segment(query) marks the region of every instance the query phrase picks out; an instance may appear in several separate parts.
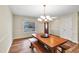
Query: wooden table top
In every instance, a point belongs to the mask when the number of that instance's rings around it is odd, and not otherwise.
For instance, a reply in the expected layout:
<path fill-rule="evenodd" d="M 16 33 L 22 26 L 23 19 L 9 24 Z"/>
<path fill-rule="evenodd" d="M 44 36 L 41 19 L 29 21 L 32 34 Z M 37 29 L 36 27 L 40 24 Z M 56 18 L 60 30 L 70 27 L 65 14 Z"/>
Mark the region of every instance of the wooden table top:
<path fill-rule="evenodd" d="M 61 38 L 54 35 L 49 35 L 49 37 L 47 38 L 40 37 L 42 36 L 39 34 L 31 34 L 40 41 L 45 44 L 51 48 L 53 48 L 57 46 L 61 45 L 68 41 L 67 39 Z"/>

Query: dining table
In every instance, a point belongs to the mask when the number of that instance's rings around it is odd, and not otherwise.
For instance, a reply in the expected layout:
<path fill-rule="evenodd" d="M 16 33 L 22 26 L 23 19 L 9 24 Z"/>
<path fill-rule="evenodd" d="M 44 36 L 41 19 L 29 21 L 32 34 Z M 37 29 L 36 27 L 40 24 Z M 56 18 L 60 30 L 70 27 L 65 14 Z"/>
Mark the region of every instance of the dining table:
<path fill-rule="evenodd" d="M 59 47 L 68 41 L 68 40 L 54 35 L 49 34 L 47 38 L 43 37 L 42 36 L 41 34 L 37 33 L 35 35 L 35 33 L 31 35 L 34 37 L 40 42 L 44 45 L 47 46 L 47 47 L 50 51 L 54 53 L 57 52 L 57 47 Z M 63 48 L 61 48 L 62 50 L 62 52 L 64 52 Z"/>

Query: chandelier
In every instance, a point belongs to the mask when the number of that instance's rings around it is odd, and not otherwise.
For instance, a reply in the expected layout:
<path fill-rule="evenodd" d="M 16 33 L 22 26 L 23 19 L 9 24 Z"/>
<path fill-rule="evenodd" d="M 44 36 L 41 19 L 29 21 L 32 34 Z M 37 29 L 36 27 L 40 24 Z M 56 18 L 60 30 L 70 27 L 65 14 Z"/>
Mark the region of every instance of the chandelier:
<path fill-rule="evenodd" d="M 39 19 L 38 17 L 38 21 L 43 22 L 44 22 L 44 33 L 43 37 L 44 37 L 48 38 L 49 36 L 49 21 L 53 21 L 56 17 L 51 17 L 46 15 L 46 5 L 43 5 L 44 9 L 44 15 L 42 17 L 41 15 Z"/>
<path fill-rule="evenodd" d="M 57 18 L 55 17 L 51 17 L 46 15 L 46 5 L 43 5 L 44 9 L 44 15 L 42 17 L 41 15 L 39 19 L 38 17 L 38 21 L 45 21 L 43 22 L 53 21 L 53 19 Z"/>

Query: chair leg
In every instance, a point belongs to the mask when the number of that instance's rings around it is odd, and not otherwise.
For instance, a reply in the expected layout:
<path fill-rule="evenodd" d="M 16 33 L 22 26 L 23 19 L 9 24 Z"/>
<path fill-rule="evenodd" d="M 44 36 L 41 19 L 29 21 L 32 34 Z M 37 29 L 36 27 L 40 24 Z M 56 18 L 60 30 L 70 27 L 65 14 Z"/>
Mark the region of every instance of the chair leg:
<path fill-rule="evenodd" d="M 32 51 L 33 52 L 34 52 L 34 48 L 32 44 L 32 42 L 30 47 Z"/>
<path fill-rule="evenodd" d="M 61 53 L 65 53 L 65 49 L 64 51 L 63 47 Z"/>
<path fill-rule="evenodd" d="M 65 49 L 64 48 L 60 46 L 61 50 L 61 53 L 65 53 Z"/>

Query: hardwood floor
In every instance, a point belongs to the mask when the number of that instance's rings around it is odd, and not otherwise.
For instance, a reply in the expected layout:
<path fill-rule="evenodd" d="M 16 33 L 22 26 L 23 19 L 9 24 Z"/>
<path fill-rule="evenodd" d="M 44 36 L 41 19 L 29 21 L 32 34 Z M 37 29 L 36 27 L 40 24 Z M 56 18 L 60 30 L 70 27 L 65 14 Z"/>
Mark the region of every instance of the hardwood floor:
<path fill-rule="evenodd" d="M 30 44 L 29 40 L 27 39 L 16 39 L 18 40 L 14 40 L 9 52 L 10 53 L 33 53 L 31 49 L 29 48 Z M 67 49 L 65 50 L 67 54 L 68 53 L 78 53 L 79 51 L 79 46 L 74 43 L 70 41 L 69 41 L 63 45 L 61 45 Z M 37 53 L 36 49 L 35 52 Z"/>
<path fill-rule="evenodd" d="M 18 40 L 14 40 L 9 52 L 10 53 L 32 53 L 31 49 L 29 48 L 30 44 L 29 40 L 27 39 L 16 39 Z"/>

